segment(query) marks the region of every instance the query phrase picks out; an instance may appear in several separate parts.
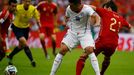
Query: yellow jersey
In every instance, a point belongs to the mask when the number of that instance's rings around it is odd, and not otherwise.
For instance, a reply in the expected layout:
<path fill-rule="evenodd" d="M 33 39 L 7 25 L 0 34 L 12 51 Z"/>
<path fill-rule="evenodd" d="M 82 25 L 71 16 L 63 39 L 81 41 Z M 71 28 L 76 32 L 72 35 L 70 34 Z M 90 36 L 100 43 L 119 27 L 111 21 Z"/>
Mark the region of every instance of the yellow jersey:
<path fill-rule="evenodd" d="M 28 10 L 25 10 L 24 8 L 24 4 L 19 4 L 18 6 L 17 4 L 16 11 L 15 18 L 13 22 L 14 25 L 19 28 L 27 28 L 31 25 L 29 24 L 31 19 L 34 18 L 37 20 L 35 21 L 39 20 L 39 13 L 36 8 L 32 5 L 29 5 L 29 6 Z"/>

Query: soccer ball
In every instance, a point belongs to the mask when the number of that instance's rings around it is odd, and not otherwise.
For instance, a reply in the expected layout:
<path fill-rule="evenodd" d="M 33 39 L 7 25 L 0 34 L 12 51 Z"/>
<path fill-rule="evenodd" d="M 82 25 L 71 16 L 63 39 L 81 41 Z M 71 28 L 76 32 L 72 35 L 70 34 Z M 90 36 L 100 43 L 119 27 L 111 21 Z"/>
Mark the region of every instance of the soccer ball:
<path fill-rule="evenodd" d="M 5 75 L 17 75 L 17 68 L 15 67 L 16 66 L 10 65 L 6 67 L 5 72 L 4 70 Z"/>

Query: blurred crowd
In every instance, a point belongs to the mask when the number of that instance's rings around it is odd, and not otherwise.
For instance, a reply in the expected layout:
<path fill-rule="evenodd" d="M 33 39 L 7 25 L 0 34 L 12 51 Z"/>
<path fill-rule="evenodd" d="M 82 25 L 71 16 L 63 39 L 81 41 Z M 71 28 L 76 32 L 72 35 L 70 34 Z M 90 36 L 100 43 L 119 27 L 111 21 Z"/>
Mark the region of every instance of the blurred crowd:
<path fill-rule="evenodd" d="M 133 0 L 112 0 L 115 1 L 118 7 L 118 13 L 124 17 L 132 26 L 131 31 L 129 31 L 125 30 L 125 28 L 120 31 L 123 32 L 128 33 L 129 32 L 134 33 L 134 4 Z M 57 23 L 58 21 L 58 27 L 57 25 L 56 31 L 60 31 L 64 30 L 64 26 L 61 25 L 64 25 L 64 17 L 66 8 L 68 4 L 68 0 L 52 0 L 57 4 L 58 8 L 58 14 L 57 15 L 58 19 Z M 101 7 L 104 3 L 108 1 L 109 0 L 82 0 L 84 4 L 90 4 L 94 5 L 98 7 Z M 34 4 L 35 6 L 41 1 L 45 1 L 43 0 L 32 0 L 32 4 Z M 19 0 L 17 1 L 21 3 L 21 0 Z"/>

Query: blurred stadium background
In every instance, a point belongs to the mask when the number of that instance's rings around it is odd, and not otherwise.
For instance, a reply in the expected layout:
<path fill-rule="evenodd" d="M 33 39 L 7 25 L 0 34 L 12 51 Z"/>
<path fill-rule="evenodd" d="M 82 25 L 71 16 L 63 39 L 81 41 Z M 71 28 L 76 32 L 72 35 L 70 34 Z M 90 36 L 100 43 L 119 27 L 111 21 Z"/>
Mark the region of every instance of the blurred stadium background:
<path fill-rule="evenodd" d="M 124 17 L 132 26 L 132 27 L 130 31 L 125 29 L 126 28 L 121 29 L 120 32 L 119 45 L 117 49 L 117 52 L 113 55 L 112 62 L 109 69 L 107 70 L 106 75 L 134 75 L 134 60 L 133 62 L 134 55 L 133 50 L 134 52 L 134 2 L 133 2 L 134 0 L 114 0 L 118 6 L 118 13 Z M 51 49 L 51 43 L 48 37 L 47 39 L 46 37 L 45 41 L 47 45 L 49 51 L 50 57 L 51 55 L 50 60 L 45 59 L 43 52 L 41 49 L 41 47 L 37 31 L 35 25 L 37 24 L 32 21 L 31 23 L 33 24 L 31 28 L 31 30 L 30 37 L 28 41 L 29 45 L 32 49 L 33 55 L 35 58 L 37 62 L 37 67 L 35 68 L 31 67 L 30 63 L 26 57 L 23 52 L 21 52 L 15 56 L 14 60 L 14 64 L 18 69 L 18 75 L 49 75 L 50 70 L 53 62 L 54 57 L 52 56 Z M 66 7 L 68 4 L 68 0 L 52 0 L 57 3 L 58 7 L 58 15 L 57 13 L 58 18 L 57 23 L 59 23 L 55 26 L 55 30 L 57 37 L 56 44 L 57 42 L 57 53 L 58 51 L 60 46 L 60 42 L 66 31 L 64 25 L 64 16 Z M 78 58 L 82 51 L 78 48 L 72 52 L 67 54 L 57 74 L 58 75 L 75 75 L 75 64 Z M 92 4 L 96 6 L 101 7 L 103 3 L 104 3 L 108 0 L 81 0 L 86 4 Z M 86 66 L 83 72 L 83 75 L 93 75 L 93 71 L 91 68 L 91 66 L 88 61 Z M 15 39 L 14 34 L 11 34 L 10 38 L 8 41 L 11 48 L 11 51 L 13 47 L 18 44 L 17 40 Z M 5 58 L 1 63 L 0 61 L 0 75 L 3 75 L 3 72 L 6 66 L 7 66 L 7 62 Z M 96 37 L 97 34 L 99 30 L 98 26 L 97 28 L 95 28 L 93 27 L 92 29 L 93 35 L 94 36 Z M 32 4 L 36 6 L 41 0 L 32 0 Z M 100 63 L 100 65 L 103 59 L 101 54 L 98 58 Z M 20 3 L 23 1 L 19 0 L 17 1 Z"/>

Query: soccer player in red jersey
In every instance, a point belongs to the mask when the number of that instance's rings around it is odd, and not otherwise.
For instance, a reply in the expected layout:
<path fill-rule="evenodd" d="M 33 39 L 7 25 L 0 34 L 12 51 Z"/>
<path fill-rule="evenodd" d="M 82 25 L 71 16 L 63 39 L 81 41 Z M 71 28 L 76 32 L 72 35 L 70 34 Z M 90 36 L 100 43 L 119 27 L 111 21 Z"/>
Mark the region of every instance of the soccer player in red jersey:
<path fill-rule="evenodd" d="M 4 6 L 2 9 L 2 10 L 0 14 L 0 62 L 2 60 L 5 55 L 5 52 L 3 52 L 7 49 L 5 39 L 7 35 L 8 31 L 8 28 L 13 19 L 13 14 L 15 10 L 17 1 L 15 0 L 9 0 L 8 3 L 8 5 Z"/>
<path fill-rule="evenodd" d="M 44 36 L 50 37 L 52 41 L 53 54 L 55 57 L 56 53 L 55 51 L 56 45 L 56 41 L 55 43 L 56 37 L 56 36 L 53 31 L 54 29 L 54 25 L 58 24 L 55 22 L 57 22 L 56 18 L 57 10 L 57 5 L 53 2 L 51 1 L 53 0 L 46 0 L 48 1 L 43 1 L 38 4 L 37 8 L 40 13 L 40 20 L 41 24 L 40 33 L 40 39 L 42 46 L 43 47 L 46 58 L 49 58 L 46 48 L 44 38 L 46 37 Z"/>
<path fill-rule="evenodd" d="M 130 28 L 130 24 L 129 24 L 123 19 L 124 18 L 120 16 L 115 12 L 117 12 L 117 8 L 116 4 L 112 1 L 110 1 L 106 3 L 103 6 L 103 8 L 98 8 L 94 6 L 91 7 L 98 13 L 101 18 L 101 26 L 99 36 L 95 43 L 96 47 L 96 49 L 94 51 L 96 55 L 96 56 L 102 52 L 103 55 L 104 53 L 105 58 L 104 56 L 104 60 L 102 64 L 101 75 L 104 75 L 104 73 L 108 67 L 110 63 L 110 59 L 112 55 L 113 55 L 115 51 L 117 46 L 118 46 L 118 33 L 120 28 L 124 26 Z M 81 75 L 82 70 L 84 67 L 85 60 L 87 59 L 87 55 L 83 54 L 84 55 L 80 56 L 79 60 L 77 62 L 76 71 L 76 75 Z"/>

